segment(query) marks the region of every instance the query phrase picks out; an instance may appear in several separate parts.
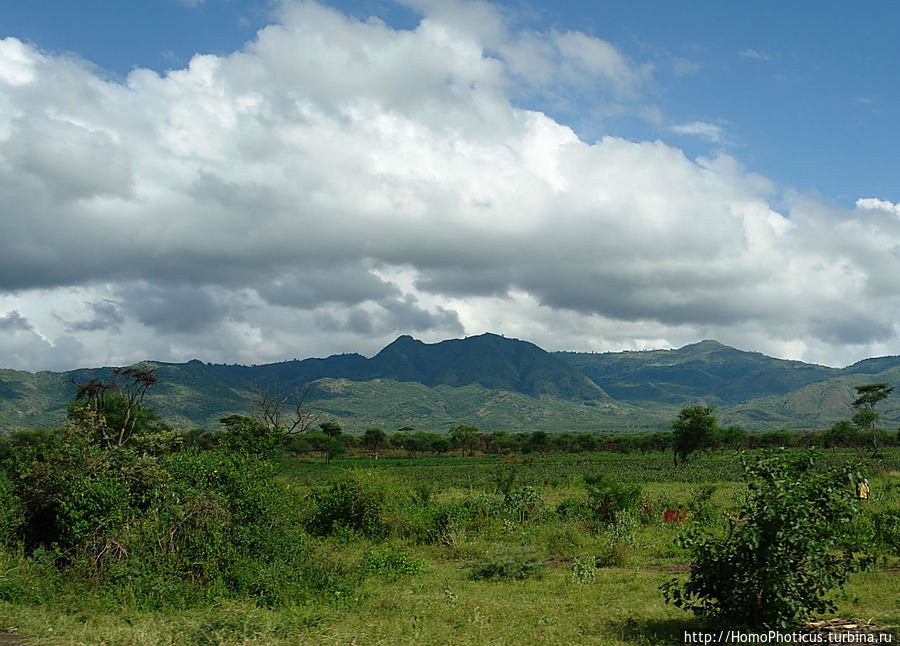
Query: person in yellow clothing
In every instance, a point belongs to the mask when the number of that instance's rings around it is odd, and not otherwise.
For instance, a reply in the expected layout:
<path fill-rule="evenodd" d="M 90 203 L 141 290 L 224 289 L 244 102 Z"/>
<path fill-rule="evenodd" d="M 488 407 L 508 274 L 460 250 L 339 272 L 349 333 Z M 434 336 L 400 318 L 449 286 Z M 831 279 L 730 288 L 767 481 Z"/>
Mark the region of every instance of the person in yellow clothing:
<path fill-rule="evenodd" d="M 870 487 L 867 479 L 863 479 L 865 480 L 857 486 L 857 494 L 859 499 L 868 501 L 870 496 Z"/>

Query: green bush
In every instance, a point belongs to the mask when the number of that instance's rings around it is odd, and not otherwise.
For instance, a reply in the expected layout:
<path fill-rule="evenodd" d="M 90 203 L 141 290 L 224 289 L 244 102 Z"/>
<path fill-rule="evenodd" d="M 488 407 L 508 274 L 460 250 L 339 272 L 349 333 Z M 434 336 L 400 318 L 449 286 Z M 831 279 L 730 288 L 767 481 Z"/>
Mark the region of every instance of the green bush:
<path fill-rule="evenodd" d="M 630 513 L 634 511 L 641 497 L 641 486 L 625 484 L 604 474 L 592 474 L 584 477 L 590 506 L 595 518 L 600 522 L 606 524 L 611 524 L 616 522 L 617 517 L 621 518 L 621 512 Z"/>
<path fill-rule="evenodd" d="M 597 557 L 590 556 L 583 559 L 576 557 L 572 561 L 570 581 L 574 584 L 589 584 L 596 582 L 596 571 L 598 567 Z"/>
<path fill-rule="evenodd" d="M 829 470 L 817 468 L 815 454 L 790 455 L 782 451 L 768 454 L 744 465 L 750 481 L 744 502 L 729 519 L 730 528 L 722 535 L 704 535 L 694 527 L 676 541 L 691 554 L 692 567 L 688 582 L 671 581 L 663 586 L 667 601 L 694 612 L 701 619 L 729 626 L 784 629 L 793 627 L 812 613 L 833 609 L 833 604 L 825 597 L 830 590 L 841 587 L 849 574 L 865 564 L 842 545 L 841 530 L 851 521 L 856 510 L 854 495 L 855 474 L 849 469 Z"/>
<path fill-rule="evenodd" d="M 900 508 L 889 508 L 891 507 L 873 512 L 871 516 L 873 526 L 874 540 L 880 543 L 886 547 L 896 555 L 900 556 Z"/>
<path fill-rule="evenodd" d="M 397 578 L 403 576 L 417 574 L 425 568 L 423 560 L 412 558 L 406 551 L 387 545 L 376 551 L 369 553 L 366 557 L 364 567 L 366 572 L 390 578 Z"/>
<path fill-rule="evenodd" d="M 527 556 L 509 556 L 505 557 L 498 557 L 483 561 L 473 566 L 468 577 L 473 580 L 522 580 L 534 577 L 542 577 L 544 570 L 544 562 Z"/>
<path fill-rule="evenodd" d="M 318 536 L 331 534 L 340 528 L 346 528 L 370 537 L 382 537 L 388 534 L 389 528 L 385 517 L 391 500 L 395 500 L 399 492 L 398 483 L 393 479 L 381 473 L 365 470 L 354 470 L 339 474 L 331 482 L 327 490 L 315 495 L 315 509 L 308 523 L 309 530 Z"/>

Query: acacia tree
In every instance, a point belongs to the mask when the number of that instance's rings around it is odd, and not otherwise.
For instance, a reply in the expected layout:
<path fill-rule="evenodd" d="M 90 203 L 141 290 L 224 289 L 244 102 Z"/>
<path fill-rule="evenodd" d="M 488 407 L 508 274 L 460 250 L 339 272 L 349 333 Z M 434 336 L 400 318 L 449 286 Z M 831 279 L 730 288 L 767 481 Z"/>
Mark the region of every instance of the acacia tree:
<path fill-rule="evenodd" d="M 894 389 L 883 383 L 873 383 L 853 387 L 857 392 L 857 397 L 852 404 L 853 408 L 857 411 L 852 418 L 852 422 L 862 431 L 870 434 L 873 450 L 873 459 L 877 454 L 879 449 L 877 441 L 877 432 L 876 425 L 880 415 L 873 409 L 877 403 L 887 398 Z"/>
<path fill-rule="evenodd" d="M 673 433 L 673 459 L 676 467 L 680 459 L 685 462 L 690 454 L 713 445 L 715 440 L 717 425 L 716 418 L 712 415 L 714 408 L 710 406 L 695 405 L 681 410 L 678 416 L 672 423 Z"/>
<path fill-rule="evenodd" d="M 143 406 L 145 396 L 150 387 L 158 381 L 153 367 L 132 366 L 127 368 L 114 368 L 112 381 L 106 382 L 96 378 L 82 384 L 72 380 L 77 387 L 76 401 L 86 401 L 89 409 L 99 422 L 97 426 L 104 448 L 119 448 L 125 445 L 134 435 L 136 431 L 141 431 L 154 416 L 153 412 Z"/>
<path fill-rule="evenodd" d="M 378 448 L 385 445 L 387 442 L 387 435 L 381 428 L 375 427 L 371 427 L 366 429 L 362 439 L 363 444 L 371 451 L 374 459 L 377 459 L 378 455 Z"/>

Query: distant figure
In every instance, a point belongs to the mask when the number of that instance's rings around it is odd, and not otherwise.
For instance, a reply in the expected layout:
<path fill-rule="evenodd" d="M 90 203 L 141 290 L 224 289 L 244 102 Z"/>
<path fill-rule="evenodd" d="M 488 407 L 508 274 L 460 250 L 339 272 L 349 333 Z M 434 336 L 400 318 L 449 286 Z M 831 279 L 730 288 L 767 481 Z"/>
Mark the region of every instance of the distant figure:
<path fill-rule="evenodd" d="M 870 496 L 870 488 L 868 480 L 864 478 L 864 481 L 857 486 L 857 495 L 860 500 L 864 500 L 868 501 Z"/>

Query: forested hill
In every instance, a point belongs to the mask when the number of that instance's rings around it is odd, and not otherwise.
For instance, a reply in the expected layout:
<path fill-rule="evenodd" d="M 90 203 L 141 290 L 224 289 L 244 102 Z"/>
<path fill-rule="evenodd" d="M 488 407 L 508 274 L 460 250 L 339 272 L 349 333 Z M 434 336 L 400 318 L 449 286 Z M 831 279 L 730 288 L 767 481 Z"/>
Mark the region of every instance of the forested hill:
<path fill-rule="evenodd" d="M 688 399 L 701 399 L 714 406 L 740 403 L 761 397 L 784 395 L 808 385 L 838 376 L 841 371 L 823 366 L 771 358 L 759 353 L 741 351 L 711 340 L 707 340 L 678 349 L 594 354 L 562 352 L 556 354 L 587 376 L 614 398 L 623 401 L 645 401 L 677 404 Z"/>
<path fill-rule="evenodd" d="M 716 406 L 722 423 L 742 425 L 750 431 L 823 428 L 850 416 L 854 385 L 879 381 L 900 384 L 900 356 L 868 359 L 843 369 L 777 359 L 705 341 L 675 350 L 605 353 L 547 352 L 531 343 L 490 334 L 427 344 L 403 335 L 370 359 L 356 353 L 254 366 L 209 364 L 196 360 L 181 364 L 153 363 L 160 382 L 151 389 L 148 402 L 165 420 L 180 427 L 216 427 L 221 416 L 251 412 L 254 384 L 287 392 L 311 385 L 306 402 L 355 432 L 375 425 L 389 429 L 404 426 L 440 431 L 464 422 L 484 429 L 621 432 L 665 429 L 682 406 L 700 402 Z M 61 424 L 77 383 L 112 378 L 112 367 L 58 373 L 0 370 L 0 423 L 5 431 Z M 878 407 L 886 427 L 895 428 L 900 416 L 896 394 Z"/>

